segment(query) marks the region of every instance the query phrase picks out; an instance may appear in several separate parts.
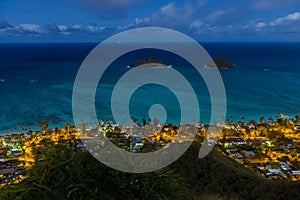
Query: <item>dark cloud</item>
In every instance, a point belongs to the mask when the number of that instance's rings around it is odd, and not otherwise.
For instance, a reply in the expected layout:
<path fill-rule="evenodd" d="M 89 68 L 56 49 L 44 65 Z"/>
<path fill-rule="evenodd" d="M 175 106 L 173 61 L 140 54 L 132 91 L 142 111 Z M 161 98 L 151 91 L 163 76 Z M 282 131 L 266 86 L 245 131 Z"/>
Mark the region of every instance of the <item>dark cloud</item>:
<path fill-rule="evenodd" d="M 86 10 L 91 11 L 97 13 L 98 16 L 103 19 L 124 18 L 127 16 L 127 12 L 130 7 L 137 4 L 141 4 L 149 0 L 68 0 L 76 4 L 82 8 Z"/>
<path fill-rule="evenodd" d="M 281 9 L 285 7 L 290 7 L 294 5 L 300 4 L 300 1 L 298 0 L 258 0 L 254 1 L 254 8 L 260 10 L 270 10 Z"/>
<path fill-rule="evenodd" d="M 202 18 L 202 21 L 208 24 L 216 26 L 216 25 L 225 26 L 232 25 L 237 23 L 241 21 L 248 16 L 249 16 L 250 12 L 249 10 L 244 9 L 242 13 L 241 10 L 239 7 L 231 7 L 231 8 L 220 10 L 215 11 L 207 15 L 206 17 Z"/>
<path fill-rule="evenodd" d="M 140 18 L 136 18 L 135 21 L 121 28 L 124 29 L 128 29 L 137 27 L 152 26 L 157 26 L 176 29 L 177 30 L 186 29 L 187 25 L 189 25 L 191 20 L 200 15 L 199 8 L 204 4 L 199 4 L 195 5 L 190 3 L 184 3 L 180 5 L 175 4 L 177 3 L 172 2 L 163 6 L 157 11 L 155 13 L 148 17 Z"/>
<path fill-rule="evenodd" d="M 9 25 L 7 21 L 4 20 L 4 18 L 0 17 L 0 29 L 4 29 L 10 27 L 12 26 L 10 25 Z"/>

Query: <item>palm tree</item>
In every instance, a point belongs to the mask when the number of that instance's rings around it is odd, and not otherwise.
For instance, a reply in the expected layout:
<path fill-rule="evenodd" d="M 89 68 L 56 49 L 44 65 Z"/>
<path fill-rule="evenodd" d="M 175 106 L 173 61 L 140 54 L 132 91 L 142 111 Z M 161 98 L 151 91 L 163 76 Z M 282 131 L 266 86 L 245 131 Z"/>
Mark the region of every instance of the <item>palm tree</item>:
<path fill-rule="evenodd" d="M 264 123 L 265 119 L 265 117 L 263 116 L 261 117 L 260 118 L 260 125 L 262 125 Z"/>
<path fill-rule="evenodd" d="M 274 123 L 274 119 L 271 117 L 268 118 L 268 123 L 271 124 L 273 124 Z"/>
<path fill-rule="evenodd" d="M 300 121 L 300 115 L 295 115 L 295 119 L 298 124 Z"/>
<path fill-rule="evenodd" d="M 47 130 L 45 129 L 47 129 L 49 124 L 48 121 L 43 121 L 41 124 L 41 128 L 42 128 L 41 132 L 44 132 L 42 133 L 47 134 Z"/>
<path fill-rule="evenodd" d="M 43 121 L 41 124 L 42 130 L 44 130 L 48 128 L 48 121 Z"/>
<path fill-rule="evenodd" d="M 134 124 L 136 124 L 137 123 L 137 119 L 133 116 L 131 116 L 131 119 Z"/>
<path fill-rule="evenodd" d="M 239 120 L 240 124 L 243 125 L 244 125 L 245 121 L 245 117 L 243 116 L 241 116 Z"/>
<path fill-rule="evenodd" d="M 72 126 L 68 123 L 66 123 L 66 133 L 70 133 L 70 128 Z"/>
<path fill-rule="evenodd" d="M 144 126 L 148 123 L 146 123 L 146 119 L 144 118 L 142 119 L 143 123 L 143 127 Z"/>
<path fill-rule="evenodd" d="M 233 121 L 233 116 L 231 115 L 227 120 L 228 125 L 229 124 L 233 124 L 234 120 Z"/>
<path fill-rule="evenodd" d="M 157 127 L 159 123 L 159 120 L 156 118 L 154 118 L 154 126 Z"/>
<path fill-rule="evenodd" d="M 225 145 L 226 139 L 227 130 L 224 126 L 222 131 L 223 135 L 223 147 Z"/>

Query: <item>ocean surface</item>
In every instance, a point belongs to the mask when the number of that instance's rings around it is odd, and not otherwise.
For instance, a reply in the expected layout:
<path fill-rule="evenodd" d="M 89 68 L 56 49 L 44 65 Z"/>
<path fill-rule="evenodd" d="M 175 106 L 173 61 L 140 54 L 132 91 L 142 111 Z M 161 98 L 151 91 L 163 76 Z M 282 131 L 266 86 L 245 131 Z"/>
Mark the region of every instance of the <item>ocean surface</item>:
<path fill-rule="evenodd" d="M 77 72 L 84 59 L 97 44 L 0 44 L 0 133 L 18 132 L 22 129 L 37 129 L 40 122 L 47 120 L 50 127 L 63 127 L 67 123 L 73 124 L 72 109 L 72 91 Z M 221 69 L 220 72 L 225 86 L 227 98 L 227 111 L 226 118 L 232 117 L 235 122 L 243 116 L 247 121 L 251 119 L 258 120 L 262 115 L 267 119 L 271 117 L 275 118 L 278 113 L 285 113 L 293 116 L 300 113 L 300 43 L 200 43 L 208 52 L 212 58 L 223 57 L 237 67 L 230 69 Z M 172 66 L 187 78 L 197 94 L 201 116 L 201 121 L 208 124 L 210 117 L 210 98 L 203 80 L 195 72 L 187 61 L 169 52 L 151 49 L 146 49 L 129 53 L 115 60 L 100 80 L 96 95 L 96 110 L 99 119 L 112 119 L 110 100 L 114 85 L 119 78 L 131 68 L 126 68 L 137 59 L 146 59 L 150 56 L 154 56 L 165 63 Z M 168 115 L 167 123 L 180 123 L 180 108 L 174 94 L 164 87 L 152 84 L 141 87 L 134 93 L 130 101 L 130 112 L 139 122 L 149 118 L 148 111 L 151 105 L 160 104 L 165 107 Z"/>

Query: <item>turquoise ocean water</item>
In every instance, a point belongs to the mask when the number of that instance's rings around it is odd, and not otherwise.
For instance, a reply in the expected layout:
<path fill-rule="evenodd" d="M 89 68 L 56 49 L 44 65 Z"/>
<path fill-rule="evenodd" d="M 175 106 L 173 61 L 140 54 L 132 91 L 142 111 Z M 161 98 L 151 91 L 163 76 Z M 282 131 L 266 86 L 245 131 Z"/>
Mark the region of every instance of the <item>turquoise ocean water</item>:
<path fill-rule="evenodd" d="M 62 127 L 67 122 L 73 123 L 72 118 L 72 90 L 77 71 L 85 57 L 97 44 L 0 44 L 0 133 L 18 131 L 22 128 L 30 129 L 37 126 L 40 121 L 48 120 L 51 127 Z M 235 69 L 225 70 L 220 70 L 225 86 L 227 97 L 227 119 L 231 115 L 236 122 L 242 116 L 246 117 L 246 121 L 252 119 L 258 119 L 262 116 L 275 118 L 278 113 L 294 115 L 300 113 L 300 43 L 204 43 L 203 45 L 212 58 L 221 57 L 236 65 Z M 185 60 L 168 52 L 149 49 L 129 53 L 115 60 L 101 79 L 96 95 L 96 108 L 99 119 L 111 119 L 110 99 L 114 84 L 121 76 L 129 70 L 126 66 L 131 64 L 135 59 L 145 59 L 149 56 L 154 56 L 165 63 L 170 64 L 187 78 L 197 93 L 199 102 L 202 122 L 208 123 L 210 116 L 210 99 L 205 84 Z M 158 103 L 164 105 L 168 114 L 167 122 L 178 123 L 180 114 L 178 102 L 173 94 L 166 88 L 156 85 L 145 85 L 137 90 L 132 97 L 130 108 L 131 114 L 140 121 L 144 118 L 149 119 L 147 111 L 151 105 Z"/>

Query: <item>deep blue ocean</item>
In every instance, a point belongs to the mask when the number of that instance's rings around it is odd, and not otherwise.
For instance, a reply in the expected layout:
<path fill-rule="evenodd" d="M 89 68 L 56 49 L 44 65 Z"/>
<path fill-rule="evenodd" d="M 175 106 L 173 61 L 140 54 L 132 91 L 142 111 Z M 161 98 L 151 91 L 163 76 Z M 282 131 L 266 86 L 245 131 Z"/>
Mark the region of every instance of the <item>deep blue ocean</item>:
<path fill-rule="evenodd" d="M 35 128 L 41 121 L 48 120 L 51 127 L 63 127 L 68 121 L 73 125 L 72 114 L 72 94 L 73 84 L 78 70 L 85 57 L 98 44 L 0 44 L 0 133 L 19 131 L 22 128 Z M 232 117 L 237 122 L 243 115 L 247 120 L 254 119 L 258 120 L 262 116 L 275 118 L 278 113 L 293 115 L 300 113 L 300 43 L 200 43 L 208 52 L 212 58 L 223 57 L 237 67 L 230 69 L 220 69 L 225 86 L 227 98 L 227 113 L 226 118 Z M 154 56 L 165 63 L 170 64 L 188 79 L 196 92 L 201 91 L 198 95 L 202 122 L 207 123 L 210 116 L 210 99 L 204 83 L 199 78 L 185 60 L 168 52 L 149 49 L 130 53 L 115 60 L 101 79 L 96 95 L 96 108 L 99 119 L 112 119 L 110 108 L 110 99 L 114 84 L 120 76 L 130 70 L 127 66 L 137 59 L 145 59 L 150 56 Z M 134 93 L 130 107 L 131 114 L 140 121 L 143 117 L 148 119 L 147 109 L 153 104 L 159 103 L 166 107 L 168 115 L 167 121 L 171 123 L 178 123 L 178 103 L 172 93 L 166 88 L 155 85 L 147 85 L 142 87 Z"/>

